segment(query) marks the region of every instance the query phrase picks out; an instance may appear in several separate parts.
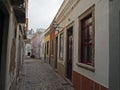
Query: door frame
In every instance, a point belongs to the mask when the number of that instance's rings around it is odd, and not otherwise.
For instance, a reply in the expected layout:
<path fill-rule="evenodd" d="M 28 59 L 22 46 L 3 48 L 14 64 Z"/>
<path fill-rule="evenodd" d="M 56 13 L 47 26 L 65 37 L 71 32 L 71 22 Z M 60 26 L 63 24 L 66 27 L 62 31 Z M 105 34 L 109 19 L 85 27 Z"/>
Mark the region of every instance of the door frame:
<path fill-rule="evenodd" d="M 1 67 L 0 74 L 1 74 L 0 81 L 0 88 L 3 90 L 5 90 L 6 76 L 6 69 L 7 65 L 6 67 L 7 59 L 7 47 L 8 39 L 9 25 L 10 12 L 9 8 L 10 9 L 9 5 L 4 5 L 7 4 L 1 1 L 0 2 L 0 12 L 3 13 L 4 16 L 3 23 L 4 21 L 2 29 L 3 33 L 2 37 L 2 41 L 1 46 L 2 44 L 1 49 L 2 47 L 1 51 L 1 55 L 0 59 L 1 63 Z M 7 6 L 9 7 L 6 7 Z"/>
<path fill-rule="evenodd" d="M 57 61 L 58 55 L 58 36 L 56 36 L 55 39 L 55 69 L 57 69 L 57 63 L 58 59 Z"/>
<path fill-rule="evenodd" d="M 66 53 L 65 58 L 65 76 L 67 80 L 72 81 L 73 77 L 73 64 L 74 50 L 74 31 L 73 33 L 74 29 L 74 20 L 73 22 L 69 24 L 66 28 L 66 46 L 65 50 L 66 48 L 65 55 Z M 73 46 L 72 50 L 73 54 L 72 52 L 72 62 L 71 60 L 72 64 L 72 71 L 71 74 L 72 72 L 71 79 L 71 80 L 67 78 L 67 68 L 68 68 L 67 64 L 68 54 L 67 50 L 68 48 L 67 49 L 68 43 L 67 41 L 68 37 L 68 31 L 72 26 L 72 33 L 73 39 L 73 43 L 72 48 Z"/>

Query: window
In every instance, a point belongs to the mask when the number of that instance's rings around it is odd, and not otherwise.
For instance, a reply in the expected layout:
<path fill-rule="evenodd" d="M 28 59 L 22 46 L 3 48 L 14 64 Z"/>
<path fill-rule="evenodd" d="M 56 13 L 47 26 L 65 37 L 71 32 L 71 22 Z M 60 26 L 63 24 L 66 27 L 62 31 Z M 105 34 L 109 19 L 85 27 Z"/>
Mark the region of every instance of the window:
<path fill-rule="evenodd" d="M 45 45 L 42 41 L 41 47 L 42 45 L 41 49 L 42 47 L 42 51 L 41 51 L 44 55 L 45 51 Z"/>
<path fill-rule="evenodd" d="M 46 53 L 48 56 L 49 52 L 49 41 L 47 41 L 47 46 L 46 50 L 47 49 Z"/>
<path fill-rule="evenodd" d="M 51 49 L 50 47 L 51 52 L 50 53 L 52 58 L 54 55 L 54 39 L 51 40 L 51 46 L 50 44 Z"/>
<path fill-rule="evenodd" d="M 79 37 L 81 40 L 79 44 L 80 48 L 79 53 L 80 51 L 79 55 L 80 56 L 79 60 L 80 58 L 79 62 L 87 65 L 94 66 L 94 12 L 93 14 L 94 9 L 92 8 L 89 9 L 89 10 L 84 13 L 86 14 L 83 14 L 83 15 L 79 22 L 80 22 L 80 37 Z"/>
<path fill-rule="evenodd" d="M 17 24 L 14 30 L 14 37 L 16 40 L 17 35 Z"/>
<path fill-rule="evenodd" d="M 59 55 L 60 59 L 63 59 L 63 54 L 64 50 L 63 52 L 64 48 L 64 39 L 63 34 L 64 33 L 60 34 L 60 51 Z"/>

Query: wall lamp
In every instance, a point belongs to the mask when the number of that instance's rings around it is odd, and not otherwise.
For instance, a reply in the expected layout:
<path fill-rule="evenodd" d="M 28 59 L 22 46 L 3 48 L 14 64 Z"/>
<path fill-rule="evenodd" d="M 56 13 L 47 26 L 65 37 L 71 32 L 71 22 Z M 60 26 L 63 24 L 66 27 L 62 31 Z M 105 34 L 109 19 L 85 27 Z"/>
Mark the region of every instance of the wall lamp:
<path fill-rule="evenodd" d="M 54 24 L 53 22 L 53 27 L 56 32 L 57 30 L 57 34 L 59 34 L 59 30 L 64 27 L 60 27 L 58 23 L 57 25 L 56 21 Z"/>
<path fill-rule="evenodd" d="M 62 27 L 60 27 L 58 23 L 57 25 L 56 21 L 54 24 L 53 22 L 53 28 L 56 30 L 60 28 L 64 28 Z"/>

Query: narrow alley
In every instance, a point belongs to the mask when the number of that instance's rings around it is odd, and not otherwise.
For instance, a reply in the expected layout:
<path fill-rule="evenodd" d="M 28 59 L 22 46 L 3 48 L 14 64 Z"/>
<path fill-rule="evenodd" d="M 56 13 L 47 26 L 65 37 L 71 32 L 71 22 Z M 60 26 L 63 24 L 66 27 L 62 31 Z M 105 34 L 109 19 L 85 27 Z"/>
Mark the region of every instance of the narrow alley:
<path fill-rule="evenodd" d="M 65 80 L 52 69 L 49 64 L 47 64 L 40 60 L 34 59 L 27 59 L 26 61 L 25 59 L 24 65 L 22 69 L 21 75 L 20 78 L 20 82 L 18 88 L 18 90 L 74 90 L 72 86 Z"/>
<path fill-rule="evenodd" d="M 0 0 L 0 29 L 1 33 L 0 38 L 0 90 L 120 90 L 120 0 Z"/>

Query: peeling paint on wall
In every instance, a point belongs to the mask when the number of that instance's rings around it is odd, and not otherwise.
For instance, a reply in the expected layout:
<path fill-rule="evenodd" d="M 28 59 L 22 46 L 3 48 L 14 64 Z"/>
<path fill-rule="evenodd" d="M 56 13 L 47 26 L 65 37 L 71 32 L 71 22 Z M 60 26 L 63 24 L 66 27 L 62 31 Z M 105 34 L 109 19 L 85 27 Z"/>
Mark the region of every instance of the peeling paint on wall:
<path fill-rule="evenodd" d="M 10 65 L 9 72 L 11 77 L 13 77 L 15 68 L 15 59 L 16 47 L 15 39 L 13 37 L 11 49 L 10 61 Z"/>

